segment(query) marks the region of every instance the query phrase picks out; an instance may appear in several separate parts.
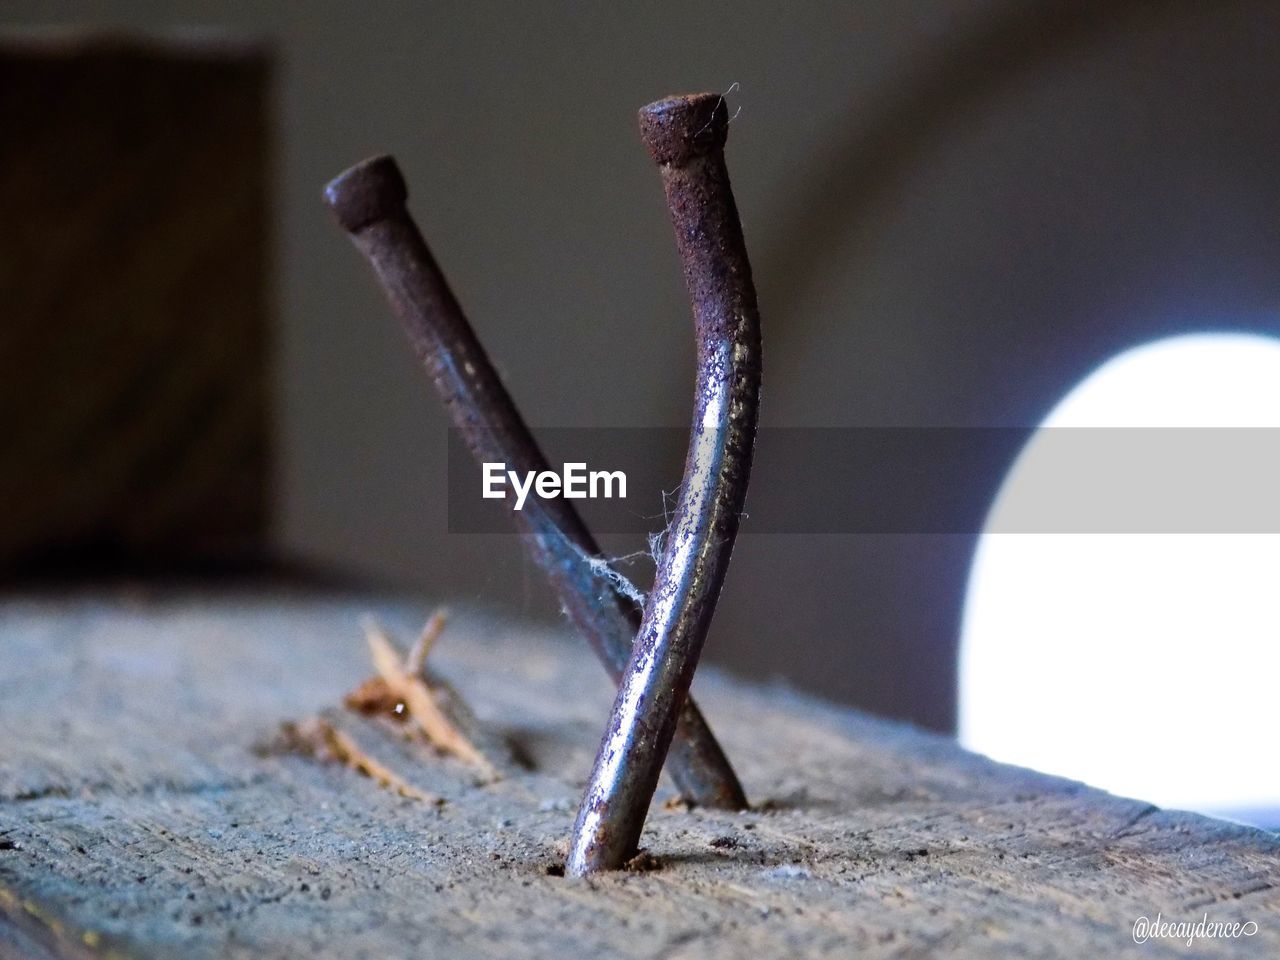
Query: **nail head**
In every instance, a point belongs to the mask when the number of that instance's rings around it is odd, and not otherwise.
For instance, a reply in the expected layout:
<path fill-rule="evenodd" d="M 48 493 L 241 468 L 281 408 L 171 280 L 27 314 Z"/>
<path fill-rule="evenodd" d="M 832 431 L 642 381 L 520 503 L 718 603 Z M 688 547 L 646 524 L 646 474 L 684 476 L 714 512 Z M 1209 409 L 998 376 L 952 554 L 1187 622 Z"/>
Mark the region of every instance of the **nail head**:
<path fill-rule="evenodd" d="M 654 161 L 659 164 L 683 165 L 695 157 L 723 148 L 727 135 L 729 116 L 724 96 L 717 92 L 668 97 L 647 105 L 639 111 L 641 135 Z"/>
<path fill-rule="evenodd" d="M 350 232 L 356 232 L 373 223 L 386 219 L 403 211 L 407 196 L 407 187 L 395 159 L 389 155 L 378 155 L 362 161 L 335 177 L 324 189 L 325 199 L 336 215 L 343 228 Z"/>

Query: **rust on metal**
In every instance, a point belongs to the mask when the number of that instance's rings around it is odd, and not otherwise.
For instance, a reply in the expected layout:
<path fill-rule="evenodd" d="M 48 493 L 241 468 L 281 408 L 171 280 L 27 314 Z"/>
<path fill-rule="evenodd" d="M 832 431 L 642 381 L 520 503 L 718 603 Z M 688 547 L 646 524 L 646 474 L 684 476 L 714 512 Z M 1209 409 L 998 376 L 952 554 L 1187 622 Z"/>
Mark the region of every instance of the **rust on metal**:
<path fill-rule="evenodd" d="M 723 155 L 729 117 L 721 94 L 701 94 L 668 98 L 640 110 L 641 135 L 660 170 L 693 312 L 697 349 L 697 368 L 692 430 L 680 496 L 634 648 L 576 820 L 566 869 L 572 876 L 621 867 L 636 853 L 642 828 L 679 715 L 688 693 L 726 572 L 745 502 L 757 423 L 761 370 L 759 317 L 749 261 Z"/>
<path fill-rule="evenodd" d="M 325 189 L 326 200 L 358 249 L 368 258 L 392 307 L 473 455 L 481 462 L 505 462 L 509 469 L 524 473 L 548 470 L 547 462 L 497 374 L 406 207 L 407 187 L 393 157 L 380 155 L 361 162 L 338 176 Z M 617 684 L 627 664 L 641 619 L 638 608 L 590 563 L 601 556 L 598 545 L 569 499 L 530 498 L 521 511 L 511 511 L 528 551 L 550 581 L 568 617 L 589 642 Z M 743 790 L 723 751 L 696 706 L 690 701 L 682 709 L 667 768 L 681 793 L 697 805 L 739 810 L 747 805 Z"/>

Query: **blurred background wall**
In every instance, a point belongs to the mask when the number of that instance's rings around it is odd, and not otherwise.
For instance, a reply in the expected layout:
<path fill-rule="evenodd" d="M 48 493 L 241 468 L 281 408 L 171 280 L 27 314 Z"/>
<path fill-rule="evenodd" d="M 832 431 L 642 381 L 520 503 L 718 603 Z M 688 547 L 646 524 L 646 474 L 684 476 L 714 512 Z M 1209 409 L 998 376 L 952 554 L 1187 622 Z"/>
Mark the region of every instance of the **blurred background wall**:
<path fill-rule="evenodd" d="M 1221 327 L 1274 330 L 1280 298 L 1279 7 L 1270 2 L 971 2 L 967 0 L 698 4 L 285 3 L 10 0 L 3 12 L 10 38 L 91 29 L 172 40 L 229 37 L 266 43 L 271 53 L 270 290 L 271 550 L 281 556 L 445 599 L 497 604 L 518 615 L 554 617 L 545 589 L 511 537 L 452 537 L 445 532 L 445 418 L 364 267 L 320 205 L 319 188 L 343 167 L 373 152 L 395 152 L 410 182 L 412 209 L 528 419 L 534 426 L 685 426 L 693 353 L 687 307 L 657 177 L 635 135 L 635 108 L 670 92 L 737 87 L 728 157 L 758 282 L 766 338 L 765 425 L 1034 425 L 1076 381 L 1116 351 L 1163 334 Z M 745 525 L 707 656 L 749 676 L 781 675 L 828 695 L 944 730 L 953 724 L 958 623 L 972 536 L 752 536 Z M 1006 464 L 990 465 L 993 496 Z M 611 541 L 619 554 L 643 544 Z"/>

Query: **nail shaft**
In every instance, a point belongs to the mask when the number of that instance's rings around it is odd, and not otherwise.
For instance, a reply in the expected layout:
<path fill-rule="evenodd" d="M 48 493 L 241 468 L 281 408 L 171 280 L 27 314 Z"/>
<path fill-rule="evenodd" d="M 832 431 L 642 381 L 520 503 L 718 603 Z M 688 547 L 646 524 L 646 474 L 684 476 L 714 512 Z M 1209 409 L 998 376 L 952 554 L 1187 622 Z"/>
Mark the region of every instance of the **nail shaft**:
<path fill-rule="evenodd" d="M 326 187 L 325 198 L 359 250 L 368 258 L 414 349 L 442 397 L 452 419 L 477 461 L 502 462 L 519 473 L 548 470 L 545 458 L 489 360 L 406 207 L 407 188 L 393 157 L 381 156 L 364 161 L 341 174 Z M 511 512 L 528 550 L 550 581 L 567 615 L 588 641 L 617 684 L 628 661 L 640 621 L 640 611 L 587 561 L 600 556 L 599 547 L 570 500 L 531 497 L 520 512 Z M 683 709 L 668 769 L 680 792 L 694 804 L 738 810 L 747 805 L 742 788 L 719 744 L 694 703 Z"/>
<path fill-rule="evenodd" d="M 641 134 L 661 173 L 692 306 L 697 344 L 697 371 L 692 432 L 678 504 L 632 654 L 576 820 L 566 869 L 572 876 L 621 867 L 636 852 L 644 820 L 713 615 L 744 506 L 756 430 L 761 368 L 759 316 L 744 241 L 723 155 L 729 117 L 723 99 L 715 93 L 666 99 L 640 110 Z"/>

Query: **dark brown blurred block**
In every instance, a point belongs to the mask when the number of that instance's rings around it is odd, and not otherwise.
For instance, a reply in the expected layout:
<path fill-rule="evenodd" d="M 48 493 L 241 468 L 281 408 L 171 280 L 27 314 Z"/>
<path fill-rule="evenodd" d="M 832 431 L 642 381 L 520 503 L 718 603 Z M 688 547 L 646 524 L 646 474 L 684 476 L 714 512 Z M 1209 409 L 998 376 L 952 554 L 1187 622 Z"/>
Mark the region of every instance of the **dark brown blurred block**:
<path fill-rule="evenodd" d="M 267 513 L 268 450 L 267 365 L 269 198 L 269 59 L 263 48 L 228 45 L 137 43 L 104 38 L 73 41 L 0 41 L 0 372 L 0 569 L 8 573 L 187 569 L 248 563 L 260 553 Z"/>

